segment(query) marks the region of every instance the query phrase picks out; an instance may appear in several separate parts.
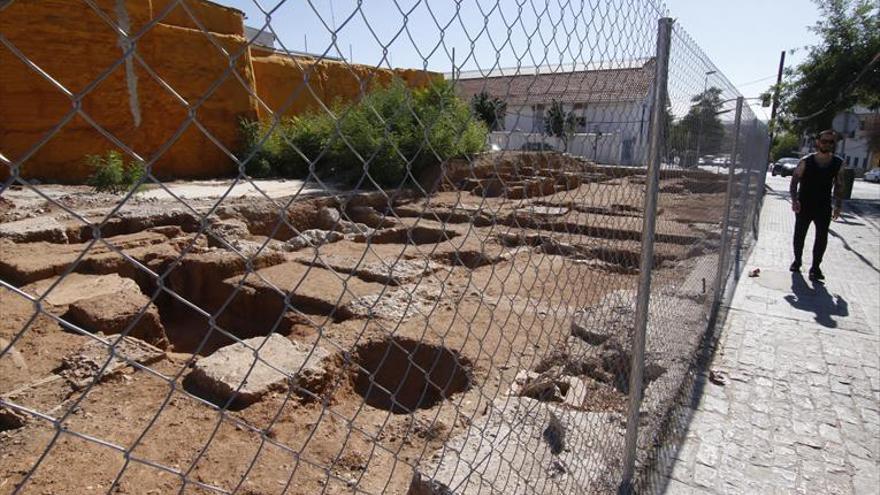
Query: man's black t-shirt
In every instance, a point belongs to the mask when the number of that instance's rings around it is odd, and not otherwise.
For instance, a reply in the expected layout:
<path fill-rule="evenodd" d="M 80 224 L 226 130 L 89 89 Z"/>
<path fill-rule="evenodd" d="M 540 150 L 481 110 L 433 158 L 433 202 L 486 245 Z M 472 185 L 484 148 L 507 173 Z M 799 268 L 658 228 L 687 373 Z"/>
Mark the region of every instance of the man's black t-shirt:
<path fill-rule="evenodd" d="M 803 159 L 805 166 L 800 181 L 798 198 L 802 208 L 809 209 L 830 209 L 832 200 L 832 189 L 836 176 L 843 164 L 843 160 L 838 155 L 833 155 L 830 163 L 820 166 L 813 153 Z"/>

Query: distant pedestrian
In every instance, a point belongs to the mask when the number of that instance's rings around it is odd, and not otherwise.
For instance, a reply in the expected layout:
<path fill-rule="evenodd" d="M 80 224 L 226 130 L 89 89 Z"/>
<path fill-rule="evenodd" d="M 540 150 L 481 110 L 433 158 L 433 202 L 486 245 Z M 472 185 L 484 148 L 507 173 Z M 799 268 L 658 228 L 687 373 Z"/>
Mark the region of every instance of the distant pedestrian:
<path fill-rule="evenodd" d="M 815 235 L 811 268 L 809 272 L 810 279 L 820 281 L 825 279 L 820 267 L 827 244 L 828 232 L 831 220 L 839 217 L 842 210 L 842 200 L 844 195 L 843 172 L 843 160 L 834 153 L 838 134 L 832 130 L 824 130 L 817 136 L 816 147 L 817 151 L 802 158 L 791 178 L 790 189 L 792 208 L 796 215 L 793 242 L 794 260 L 790 267 L 791 272 L 799 272 L 802 265 L 802 255 L 807 233 L 810 223 L 815 224 Z M 832 187 L 834 199 L 834 206 L 832 209 Z"/>

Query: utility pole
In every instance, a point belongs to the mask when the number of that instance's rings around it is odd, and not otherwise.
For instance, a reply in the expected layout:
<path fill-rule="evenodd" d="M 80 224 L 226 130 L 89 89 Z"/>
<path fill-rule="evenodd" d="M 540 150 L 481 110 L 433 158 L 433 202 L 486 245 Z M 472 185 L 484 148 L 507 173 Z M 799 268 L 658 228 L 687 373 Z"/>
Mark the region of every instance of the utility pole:
<path fill-rule="evenodd" d="M 771 110 L 770 123 L 770 148 L 772 149 L 774 139 L 776 132 L 776 123 L 775 118 L 778 107 L 779 95 L 785 60 L 786 51 L 784 49 L 781 53 L 778 70 L 776 86 L 775 85 Z M 769 159 L 769 151 L 768 153 L 768 161 Z"/>

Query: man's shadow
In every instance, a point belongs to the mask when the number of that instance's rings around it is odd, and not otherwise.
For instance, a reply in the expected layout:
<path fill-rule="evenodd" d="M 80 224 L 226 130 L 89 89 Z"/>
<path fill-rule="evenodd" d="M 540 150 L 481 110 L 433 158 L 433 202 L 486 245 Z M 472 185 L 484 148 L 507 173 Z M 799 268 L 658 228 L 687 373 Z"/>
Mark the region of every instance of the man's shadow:
<path fill-rule="evenodd" d="M 783 298 L 794 308 L 815 313 L 815 321 L 828 328 L 836 328 L 838 324 L 831 316 L 845 317 L 849 315 L 848 310 L 848 303 L 839 295 L 832 296 L 826 289 L 824 284 L 815 280 L 811 288 L 800 272 L 794 272 L 791 276 L 791 283 L 792 295 L 787 295 Z"/>

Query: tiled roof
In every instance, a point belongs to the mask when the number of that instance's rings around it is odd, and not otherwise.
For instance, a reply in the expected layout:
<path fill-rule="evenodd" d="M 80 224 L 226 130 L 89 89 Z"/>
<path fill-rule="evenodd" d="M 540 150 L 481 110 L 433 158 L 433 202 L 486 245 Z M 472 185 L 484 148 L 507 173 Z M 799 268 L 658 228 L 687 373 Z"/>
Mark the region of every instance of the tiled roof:
<path fill-rule="evenodd" d="M 475 94 L 485 91 L 493 97 L 499 97 L 510 105 L 521 105 L 549 103 L 553 100 L 570 103 L 608 102 L 641 100 L 647 97 L 654 75 L 654 65 L 652 60 L 641 67 L 633 68 L 577 71 L 461 79 L 456 81 L 456 86 L 461 97 L 469 99 Z"/>

